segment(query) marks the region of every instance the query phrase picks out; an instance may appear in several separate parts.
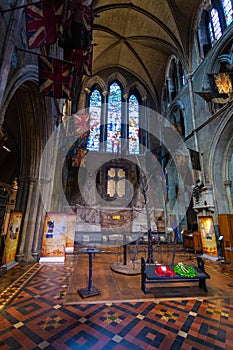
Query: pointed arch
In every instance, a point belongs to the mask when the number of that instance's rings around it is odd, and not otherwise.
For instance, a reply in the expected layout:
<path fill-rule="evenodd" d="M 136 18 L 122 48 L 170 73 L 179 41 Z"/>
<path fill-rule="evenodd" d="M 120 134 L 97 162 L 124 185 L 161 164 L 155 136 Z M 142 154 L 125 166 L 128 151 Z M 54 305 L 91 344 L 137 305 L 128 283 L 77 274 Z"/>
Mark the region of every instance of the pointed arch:
<path fill-rule="evenodd" d="M 140 124 L 139 105 L 139 101 L 135 94 L 133 92 L 131 95 L 130 93 L 128 104 L 129 102 L 128 115 L 128 148 L 129 154 L 139 154 L 140 148 L 139 136 L 140 128 Z"/>
<path fill-rule="evenodd" d="M 119 152 L 121 149 L 121 128 L 122 120 L 121 122 L 122 114 L 122 100 L 123 94 L 121 85 L 118 81 L 114 81 L 110 84 L 109 89 L 108 103 L 107 112 L 107 120 L 106 151 L 109 152 Z"/>
<path fill-rule="evenodd" d="M 89 96 L 89 103 L 90 125 L 90 134 L 88 140 L 87 148 L 90 150 L 95 151 L 99 151 L 100 147 L 100 140 L 101 132 L 100 134 L 101 122 L 102 100 L 100 89 L 98 86 L 94 86 Z"/>

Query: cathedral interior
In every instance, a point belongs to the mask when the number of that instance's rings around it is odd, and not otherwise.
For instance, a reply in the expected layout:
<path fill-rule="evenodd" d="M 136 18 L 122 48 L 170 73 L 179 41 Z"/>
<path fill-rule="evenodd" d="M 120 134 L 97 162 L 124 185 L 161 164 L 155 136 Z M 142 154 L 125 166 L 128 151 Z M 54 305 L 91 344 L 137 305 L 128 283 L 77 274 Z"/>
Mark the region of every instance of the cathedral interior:
<path fill-rule="evenodd" d="M 233 0 L 1 0 L 0 8 L 0 283 L 0 349 L 193 349 L 232 349 L 233 303 L 233 132 Z M 147 284 L 159 283 L 159 288 L 147 289 Z"/>

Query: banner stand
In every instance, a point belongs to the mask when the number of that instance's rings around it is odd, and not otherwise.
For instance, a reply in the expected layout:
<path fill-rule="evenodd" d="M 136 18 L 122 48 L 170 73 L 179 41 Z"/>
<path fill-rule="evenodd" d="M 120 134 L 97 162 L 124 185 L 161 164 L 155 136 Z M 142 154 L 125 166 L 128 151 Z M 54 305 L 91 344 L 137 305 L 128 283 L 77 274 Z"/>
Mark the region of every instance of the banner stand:
<path fill-rule="evenodd" d="M 57 262 L 63 262 L 65 261 L 65 257 L 64 256 L 62 257 L 41 257 L 39 261 L 42 262 L 52 262 L 50 263 Z"/>
<path fill-rule="evenodd" d="M 74 249 L 74 238 L 75 232 L 76 216 L 70 213 L 48 212 L 45 217 L 41 256 L 40 258 L 40 262 L 65 262 L 65 253 L 73 253 Z"/>

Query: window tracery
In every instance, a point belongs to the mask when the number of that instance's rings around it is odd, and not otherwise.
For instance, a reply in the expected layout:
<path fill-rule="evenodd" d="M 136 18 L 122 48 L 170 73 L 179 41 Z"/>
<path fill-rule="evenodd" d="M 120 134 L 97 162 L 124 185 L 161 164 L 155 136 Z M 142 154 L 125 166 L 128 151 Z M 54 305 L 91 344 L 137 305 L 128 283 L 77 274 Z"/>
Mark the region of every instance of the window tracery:
<path fill-rule="evenodd" d="M 209 29 L 211 44 L 213 45 L 215 41 L 219 39 L 222 35 L 222 31 L 220 22 L 219 13 L 217 9 L 213 8 L 210 13 Z"/>
<path fill-rule="evenodd" d="M 233 11 L 232 10 L 232 1 L 230 0 L 221 0 L 224 12 L 226 23 L 227 27 L 228 26 L 231 24 L 232 20 Z"/>
<path fill-rule="evenodd" d="M 101 95 L 98 89 L 94 89 L 96 90 L 93 90 L 90 96 L 90 104 L 89 108 L 90 120 L 90 133 L 88 141 L 87 148 L 94 151 L 99 151 L 100 143 L 100 135 L 101 115 L 101 103 L 102 105 Z"/>
<path fill-rule="evenodd" d="M 122 152 L 132 154 L 140 154 L 140 97 L 138 92 L 133 89 L 127 100 L 127 94 L 123 96 L 123 90 L 120 84 L 115 80 L 109 86 L 108 98 L 106 100 L 106 108 L 103 108 L 103 101 L 101 97 L 100 89 L 95 87 L 92 91 L 89 96 L 90 131 L 90 133 L 87 148 L 92 151 L 99 151 L 99 150 L 116 153 Z M 123 97 L 126 99 L 127 111 L 123 107 Z M 101 144 L 102 141 L 106 141 L 102 145 Z"/>

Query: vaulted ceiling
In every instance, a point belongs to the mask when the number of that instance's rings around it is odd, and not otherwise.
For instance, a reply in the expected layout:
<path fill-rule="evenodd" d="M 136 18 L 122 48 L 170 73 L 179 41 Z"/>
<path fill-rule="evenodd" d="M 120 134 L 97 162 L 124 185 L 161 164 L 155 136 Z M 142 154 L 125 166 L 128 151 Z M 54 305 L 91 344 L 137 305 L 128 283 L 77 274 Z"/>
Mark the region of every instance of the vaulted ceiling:
<path fill-rule="evenodd" d="M 144 83 L 155 95 L 159 95 L 163 85 L 168 59 L 171 54 L 176 54 L 188 71 L 188 58 L 190 51 L 190 46 L 195 17 L 197 15 L 198 9 L 203 0 L 94 0 L 94 9 L 96 17 L 94 19 L 93 42 L 95 45 L 93 51 L 93 74 L 97 74 L 107 67 L 122 68 L 141 78 Z"/>

